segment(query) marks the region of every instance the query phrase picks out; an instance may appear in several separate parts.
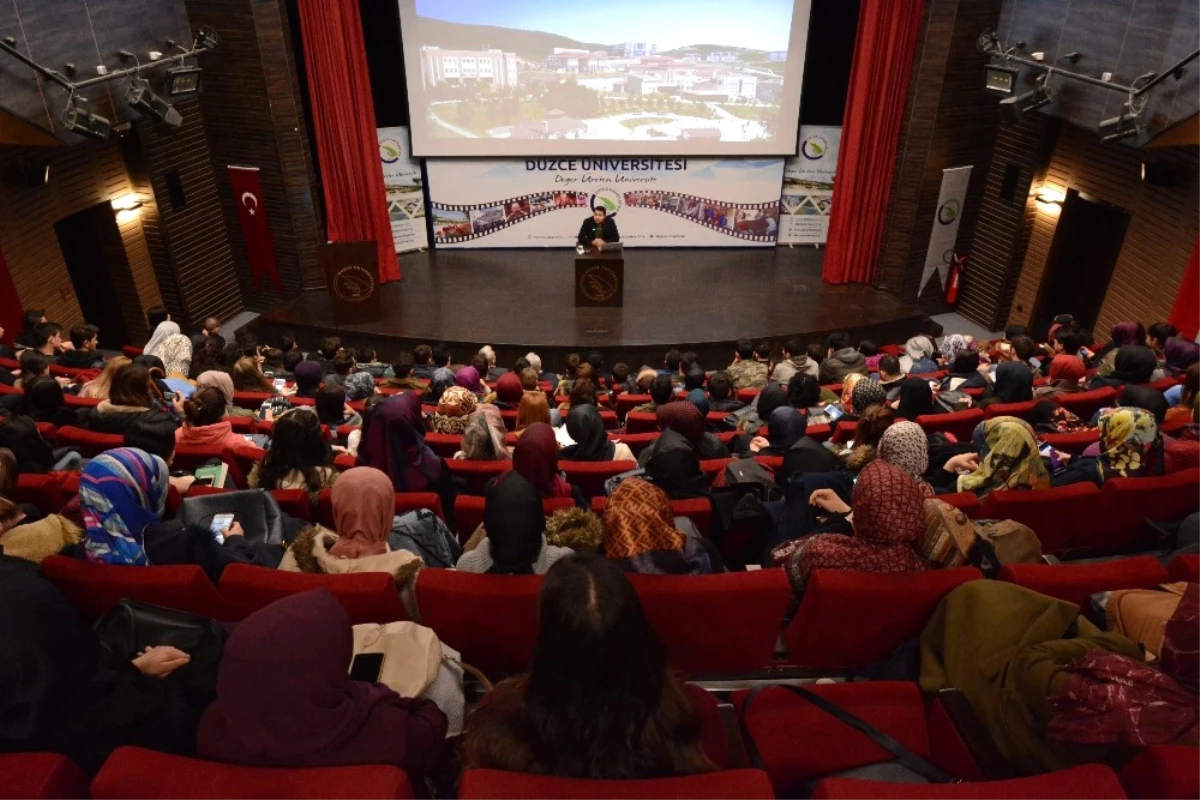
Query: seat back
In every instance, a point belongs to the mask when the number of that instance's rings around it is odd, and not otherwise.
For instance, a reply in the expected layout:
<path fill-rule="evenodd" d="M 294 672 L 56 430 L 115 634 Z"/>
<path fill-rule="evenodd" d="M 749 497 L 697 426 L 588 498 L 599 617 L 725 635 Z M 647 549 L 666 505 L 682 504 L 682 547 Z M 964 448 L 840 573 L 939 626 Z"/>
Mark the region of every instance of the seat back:
<path fill-rule="evenodd" d="M 425 442 L 436 454 L 444 459 L 452 459 L 456 453 L 462 449 L 462 434 L 445 434 L 432 432 L 425 435 Z"/>
<path fill-rule="evenodd" d="M 1012 416 L 1024 419 L 1026 415 L 1032 411 L 1040 400 L 1030 400 L 1028 401 L 1012 403 L 997 403 L 989 405 L 984 409 L 985 417 L 989 419 L 1000 416 Z"/>
<path fill-rule="evenodd" d="M 1200 770 L 1198 764 L 1200 753 L 1195 746 L 1181 745 L 1152 745 L 1140 749 L 1138 753 L 1119 773 L 1120 782 L 1130 798 L 1149 800 L 1153 798 L 1167 798 L 1178 800 L 1200 797 Z"/>
<path fill-rule="evenodd" d="M 472 800 L 508 798 L 512 800 L 535 800 L 557 798 L 568 800 L 588 800 L 592 798 L 612 798 L 619 800 L 651 797 L 677 799 L 719 800 L 739 798 L 774 798 L 766 773 L 753 769 L 737 769 L 678 777 L 629 780 L 608 780 L 568 778 L 522 773 L 478 769 L 465 771 L 462 775 L 458 797 L 462 800 Z"/>
<path fill-rule="evenodd" d="M 971 408 L 958 412 L 918 416 L 915 421 L 925 430 L 927 434 L 939 432 L 952 435 L 960 442 L 970 442 L 975 428 L 979 423 L 984 421 L 985 415 L 981 409 Z"/>
<path fill-rule="evenodd" d="M 969 518 L 974 519 L 981 518 L 981 511 L 982 505 L 977 495 L 971 492 L 959 492 L 950 494 L 938 495 L 934 499 L 942 501 L 964 512 Z"/>
<path fill-rule="evenodd" d="M 1169 563 L 1167 568 L 1172 581 L 1200 582 L 1200 555 L 1194 553 L 1177 555 Z"/>
<path fill-rule="evenodd" d="M 857 422 L 851 421 L 840 421 L 834 426 L 830 441 L 838 444 L 850 441 L 854 439 L 857 426 Z"/>
<path fill-rule="evenodd" d="M 700 534 L 707 538 L 711 534 L 712 511 L 711 501 L 706 497 L 670 501 L 672 515 L 676 517 L 687 517 L 695 524 Z M 607 505 L 607 497 L 602 496 L 591 499 L 591 510 L 603 519 Z"/>
<path fill-rule="evenodd" d="M 630 411 L 625 418 L 625 428 L 628 433 L 652 433 L 658 431 L 657 418 L 655 412 L 638 412 Z"/>
<path fill-rule="evenodd" d="M 617 396 L 616 400 L 615 411 L 620 419 L 625 419 L 630 411 L 637 406 L 646 404 L 652 402 L 652 397 L 647 394 L 632 394 L 622 393 Z"/>
<path fill-rule="evenodd" d="M 1058 553 L 1067 549 L 1078 533 L 1095 527 L 1095 515 L 1099 509 L 1101 494 L 1100 489 L 1090 483 L 1077 483 L 1040 491 L 998 490 L 991 493 L 984 499 L 979 516 L 984 519 L 1014 520 L 1030 527 L 1037 535 L 1044 553 Z"/>
<path fill-rule="evenodd" d="M 607 480 L 625 472 L 637 469 L 637 461 L 622 461 L 588 462 L 560 460 L 559 465 L 568 482 L 578 487 L 587 499 L 604 495 L 604 485 Z"/>
<path fill-rule="evenodd" d="M 818 669 L 842 669 L 859 668 L 887 658 L 898 645 L 918 635 L 943 597 L 962 583 L 983 578 L 982 573 L 973 566 L 916 573 L 880 574 L 848 571 L 816 570 L 811 574 L 796 615 L 784 632 L 791 663 Z"/>
<path fill-rule="evenodd" d="M 73 426 L 64 426 L 59 428 L 56 433 L 56 444 L 61 447 L 71 447 L 76 448 L 87 458 L 93 458 L 110 449 L 123 447 L 124 439 L 121 434 L 104 434 Z"/>
<path fill-rule="evenodd" d="M 1101 523 L 1096 533 L 1099 540 L 1106 549 L 1122 551 L 1154 543 L 1159 536 L 1145 523 L 1146 518 L 1156 522 L 1175 521 L 1200 510 L 1200 469 L 1193 468 L 1176 473 L 1158 477 L 1110 478 L 1104 482 L 1100 507 Z"/>
<path fill-rule="evenodd" d="M 1049 444 L 1057 450 L 1075 455 L 1082 454 L 1087 447 L 1099 441 L 1099 429 L 1092 428 L 1070 433 L 1039 433 L 1038 438 L 1042 443 Z"/>
<path fill-rule="evenodd" d="M 279 506 L 281 511 L 310 524 L 314 519 L 313 508 L 308 493 L 301 489 L 291 489 L 289 490 L 273 490 L 269 493 L 274 497 Z M 194 492 L 194 488 L 189 493 Z"/>
<path fill-rule="evenodd" d="M 500 673 L 516 673 L 529 669 L 537 633 L 536 613 L 537 601 L 543 578 L 539 575 L 493 575 L 424 568 L 418 575 L 416 593 L 422 623 L 433 629 L 443 641 L 462 654 L 463 660 L 482 670 L 491 678 Z"/>
<path fill-rule="evenodd" d="M 46 752 L 0 753 L 0 798 L 32 798 L 36 800 L 69 800 L 88 796 L 88 778 L 75 763 L 61 754 Z"/>
<path fill-rule="evenodd" d="M 1074 393 L 1062 392 L 1056 393 L 1050 397 L 1060 405 L 1085 421 L 1090 420 L 1097 410 L 1114 404 L 1119 393 L 1114 387 L 1103 387 L 1103 388 L 1091 391 Z"/>
<path fill-rule="evenodd" d="M 68 408 L 75 410 L 86 408 L 92 408 L 98 406 L 102 400 L 98 398 L 83 397 L 69 393 L 64 395 L 64 405 Z"/>
<path fill-rule="evenodd" d="M 465 543 L 483 522 L 486 505 L 485 497 L 471 495 L 458 495 L 455 499 L 455 517 L 460 543 Z M 544 515 L 549 516 L 559 509 L 573 507 L 575 503 L 572 497 L 555 497 L 553 498 L 543 498 L 542 502 Z"/>
<path fill-rule="evenodd" d="M 257 410 L 261 407 L 262 403 L 275 397 L 274 392 L 248 392 L 234 391 L 233 403 L 240 407 L 252 410 Z"/>
<path fill-rule="evenodd" d="M 55 555 L 41 561 L 41 573 L 55 585 L 88 622 L 98 619 L 125 598 L 220 619 L 228 616 L 224 600 L 200 567 L 196 565 L 143 566 L 138 567 L 101 564 Z"/>
<path fill-rule="evenodd" d="M 475 461 L 455 459 L 449 459 L 444 462 L 455 477 L 463 479 L 466 485 L 464 490 L 467 494 L 484 496 L 487 482 L 512 468 L 512 461 L 508 459 L 500 461 Z"/>
<path fill-rule="evenodd" d="M 918 784 L 835 778 L 822 779 L 813 788 L 811 798 L 825 800 L 860 798 L 898 799 L 967 800 L 999 798 L 1022 798 L 1026 800 L 1123 800 L 1126 796 L 1118 777 L 1109 766 L 1097 764 L 1087 764 L 1036 776 L 956 784 Z"/>
<path fill-rule="evenodd" d="M 752 673 L 770 666 L 784 615 L 791 596 L 790 586 L 782 569 L 693 576 L 633 574 L 629 576 L 652 625 L 666 646 L 670 663 L 675 668 L 691 675 L 730 675 Z"/>
<path fill-rule="evenodd" d="M 294 594 L 322 587 L 330 591 L 347 612 L 351 624 L 380 623 L 408 620 L 409 616 L 401 603 L 393 576 L 383 572 L 371 572 L 340 574 L 314 574 L 288 571 L 235 563 L 226 567 L 222 574 L 218 588 L 228 607 L 230 620 L 239 620 L 275 601 Z"/>
<path fill-rule="evenodd" d="M 1085 611 L 1089 608 L 1090 595 L 1100 592 L 1122 589 L 1150 589 L 1170 581 L 1170 575 L 1158 560 L 1150 556 L 1139 556 L 1106 562 L 1070 564 L 1014 564 L 1003 566 L 997 579 L 1019 585 L 1042 594 L 1075 604 Z"/>
<path fill-rule="evenodd" d="M 181 446 L 176 449 L 171 468 L 188 472 L 193 472 L 198 468 L 214 460 L 221 461 L 227 465 L 229 478 L 233 481 L 235 486 L 244 490 L 248 485 L 245 474 L 242 469 L 235 454 L 230 449 L 221 447 L 207 447 Z"/>
<path fill-rule="evenodd" d="M 25 473 L 18 476 L 16 484 L 12 488 L 8 498 L 15 503 L 33 505 L 44 514 L 52 514 L 58 512 L 67 502 L 63 490 L 61 478 L 56 474 L 39 474 Z"/>
<path fill-rule="evenodd" d="M 610 439 L 624 443 L 628 446 L 635 457 L 657 440 L 659 433 L 657 432 L 635 433 L 624 433 L 610 436 Z"/>
<path fill-rule="evenodd" d="M 205 798 L 279 798 L 287 800 L 304 800 L 308 798 L 369 798 L 406 800 L 415 796 L 406 774 L 396 766 L 374 765 L 307 768 L 274 768 L 231 765 L 173 755 L 136 747 L 119 747 L 111 754 L 92 783 L 91 795 L 98 800 L 194 800 Z"/>

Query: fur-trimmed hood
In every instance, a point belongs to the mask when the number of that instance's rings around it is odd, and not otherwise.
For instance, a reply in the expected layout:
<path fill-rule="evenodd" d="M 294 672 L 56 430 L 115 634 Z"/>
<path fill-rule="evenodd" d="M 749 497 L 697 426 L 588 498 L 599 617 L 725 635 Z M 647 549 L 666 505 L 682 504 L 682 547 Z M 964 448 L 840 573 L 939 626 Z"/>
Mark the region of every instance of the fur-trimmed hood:
<path fill-rule="evenodd" d="M 401 550 L 353 559 L 334 557 L 329 551 L 339 539 L 336 533 L 317 524 L 302 531 L 285 554 L 279 568 L 283 570 L 320 574 L 343 574 L 369 572 L 386 572 L 393 576 L 398 589 L 410 588 L 415 582 L 416 575 L 423 565 L 422 559 L 411 552 Z"/>

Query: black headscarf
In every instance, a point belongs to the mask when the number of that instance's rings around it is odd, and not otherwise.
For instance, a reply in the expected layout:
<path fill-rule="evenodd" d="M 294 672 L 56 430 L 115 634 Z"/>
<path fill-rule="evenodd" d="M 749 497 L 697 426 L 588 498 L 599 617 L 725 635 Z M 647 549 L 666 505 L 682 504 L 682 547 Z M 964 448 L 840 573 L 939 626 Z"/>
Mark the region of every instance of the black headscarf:
<path fill-rule="evenodd" d="M 1127 385 L 1118 401 L 1118 406 L 1127 407 L 1134 407 L 1146 410 L 1154 415 L 1157 423 L 1161 425 L 1165 418 L 1168 408 L 1168 404 L 1163 393 L 1157 390 L 1148 387 L 1135 385 Z"/>
<path fill-rule="evenodd" d="M 768 421 L 768 438 L 770 446 L 759 452 L 764 455 L 783 455 L 806 435 L 807 423 L 807 416 L 793 408 L 784 406 L 776 409 L 771 415 Z"/>
<path fill-rule="evenodd" d="M 493 566 L 487 572 L 497 574 L 530 574 L 543 546 L 543 536 L 546 521 L 539 492 L 531 483 L 518 473 L 511 470 L 487 488 L 484 521 Z"/>
<path fill-rule="evenodd" d="M 590 404 L 580 404 L 570 410 L 566 423 L 568 435 L 576 443 L 564 448 L 560 454 L 560 461 L 611 461 L 615 453 L 615 445 L 607 438 L 602 419 L 596 407 Z"/>
<path fill-rule="evenodd" d="M 934 414 L 932 390 L 926 380 L 919 378 L 907 378 L 900 383 L 899 392 L 899 404 L 896 410 L 897 415 L 911 421 L 915 421 L 918 416 Z"/>
<path fill-rule="evenodd" d="M 1148 347 L 1133 345 L 1124 345 L 1118 350 L 1115 359 L 1113 371 L 1106 378 L 1126 384 L 1143 384 L 1149 382 L 1152 374 L 1157 366 L 1157 359 L 1153 351 Z"/>
<path fill-rule="evenodd" d="M 700 458 L 696 447 L 674 428 L 663 431 L 655 442 L 649 457 L 643 467 L 653 483 L 665 491 L 671 499 L 682 499 L 709 495 L 711 484 L 700 468 Z"/>
<path fill-rule="evenodd" d="M 1000 403 L 1018 403 L 1032 400 L 1032 389 L 1033 375 L 1031 371 L 1023 362 L 1004 362 L 997 367 L 993 394 Z"/>
<path fill-rule="evenodd" d="M 757 400 L 756 411 L 759 420 L 767 423 L 775 410 L 780 407 L 791 405 L 787 393 L 780 384 L 773 382 L 767 385 L 760 393 Z"/>

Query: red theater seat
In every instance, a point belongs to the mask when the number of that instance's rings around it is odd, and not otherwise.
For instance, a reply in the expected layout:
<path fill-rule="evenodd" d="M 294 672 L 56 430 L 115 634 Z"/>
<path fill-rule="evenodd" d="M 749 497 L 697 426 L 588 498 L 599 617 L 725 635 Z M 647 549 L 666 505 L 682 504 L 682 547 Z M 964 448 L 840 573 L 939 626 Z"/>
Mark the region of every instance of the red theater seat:
<path fill-rule="evenodd" d="M 243 392 L 235 391 L 233 398 L 233 403 L 240 407 L 252 410 L 258 410 L 266 400 L 270 400 L 276 396 L 273 392 Z"/>
<path fill-rule="evenodd" d="M 214 447 L 177 447 L 172 464 L 173 469 L 182 470 L 186 472 L 193 472 L 200 467 L 214 460 L 224 462 L 228 469 L 228 476 L 237 488 L 242 489 L 247 488 L 248 484 L 237 455 L 230 448 Z"/>
<path fill-rule="evenodd" d="M 1075 455 L 1082 454 L 1087 447 L 1099 441 L 1099 431 L 1097 427 L 1076 432 L 1059 434 L 1039 433 L 1038 440 L 1045 444 L 1049 444 L 1057 450 Z"/>
<path fill-rule="evenodd" d="M 762 771 L 750 769 L 737 769 L 680 777 L 634 780 L 596 780 L 569 778 L 490 770 L 468 770 L 463 773 L 458 795 L 461 800 L 537 800 L 555 798 L 567 800 L 586 800 L 590 798 L 665 798 L 669 800 L 683 800 L 690 798 L 709 800 L 773 798 L 769 781 Z"/>
<path fill-rule="evenodd" d="M 1152 800 L 1158 798 L 1169 800 L 1192 800 L 1200 796 L 1200 749 L 1194 746 L 1182 745 L 1155 745 L 1141 748 L 1140 752 L 1119 772 L 1119 779 L 1129 797 L 1138 800 Z"/>
<path fill-rule="evenodd" d="M 478 527 L 483 522 L 486 504 L 485 497 L 470 495 L 458 495 L 455 499 L 455 520 L 458 528 L 460 542 L 465 543 L 473 534 Z M 568 496 L 559 498 L 542 498 L 543 512 L 548 517 L 560 508 L 569 508 L 574 506 L 574 500 Z"/>
<path fill-rule="evenodd" d="M 830 441 L 839 444 L 854 440 L 857 422 L 843 421 L 839 421 L 834 428 Z"/>
<path fill-rule="evenodd" d="M 1177 521 L 1191 513 L 1200 511 L 1200 469 L 1193 468 L 1173 474 L 1159 477 L 1112 478 L 1104 482 L 1099 519 L 1102 523 L 1096 533 L 1098 542 L 1108 549 L 1125 550 L 1154 543 L 1159 536 L 1144 523 L 1147 518 L 1156 522 Z"/>
<path fill-rule="evenodd" d="M 228 416 L 225 418 L 230 424 L 233 432 L 241 434 L 252 434 L 257 432 L 257 423 L 255 419 L 250 417 L 236 416 Z"/>
<path fill-rule="evenodd" d="M 652 402 L 652 397 L 647 394 L 619 394 L 616 400 L 616 412 L 619 418 L 625 419 L 630 411 L 637 406 L 646 404 Z"/>
<path fill-rule="evenodd" d="M 651 623 L 666 646 L 671 667 L 692 675 L 729 675 L 750 673 L 770 667 L 784 614 L 791 597 L 790 585 L 781 569 L 692 576 L 630 574 L 630 578 Z"/>
<path fill-rule="evenodd" d="M 57 474 L 35 474 L 27 473 L 18 475 L 16 484 L 12 488 L 9 499 L 16 503 L 33 505 L 45 514 L 52 514 L 57 512 L 68 502 L 63 490 L 61 477 Z"/>
<path fill-rule="evenodd" d="M 966 410 L 952 413 L 927 415 L 918 416 L 915 421 L 928 433 L 943 433 L 952 435 L 960 442 L 970 442 L 976 426 L 985 420 L 985 415 L 983 411 L 977 408 L 971 408 Z"/>
<path fill-rule="evenodd" d="M 671 509 L 673 516 L 690 518 L 702 536 L 709 537 L 711 530 L 712 508 L 710 500 L 706 497 L 671 501 Z M 591 499 L 591 508 L 595 513 L 603 518 L 608 498 L 601 496 Z"/>
<path fill-rule="evenodd" d="M 578 487 L 587 499 L 604 495 L 604 485 L 607 480 L 620 474 L 637 469 L 637 461 L 617 461 L 595 462 L 571 461 L 559 460 L 559 467 L 566 477 L 567 481 Z"/>
<path fill-rule="evenodd" d="M 1078 564 L 1010 564 L 1001 569 L 997 579 L 1017 584 L 1040 593 L 1070 602 L 1085 610 L 1089 607 L 1090 596 L 1098 592 L 1122 589 L 1151 589 L 1170 581 L 1170 575 L 1158 560 L 1150 556 L 1139 556 L 1107 562 Z"/>
<path fill-rule="evenodd" d="M 416 797 L 405 773 L 395 766 L 375 765 L 311 768 L 273 768 L 238 766 L 183 757 L 135 747 L 123 747 L 116 749 L 103 766 L 90 787 L 92 796 L 98 800 L 198 800 L 204 798 L 238 799 L 247 798 L 279 798 L 286 800 L 371 798 L 405 800 Z"/>
<path fill-rule="evenodd" d="M 657 440 L 659 434 L 656 430 L 655 432 L 639 433 L 622 433 L 609 435 L 610 440 L 624 443 L 628 446 L 635 457 Z"/>
<path fill-rule="evenodd" d="M 440 518 L 446 520 L 439 496 L 432 492 L 414 492 L 404 493 L 396 492 L 394 496 L 394 511 L 397 516 L 419 509 L 428 509 L 432 511 Z M 319 494 L 316 510 L 316 521 L 320 524 L 331 530 L 335 529 L 332 499 L 332 490 L 326 489 Z"/>
<path fill-rule="evenodd" d="M 425 435 L 425 442 L 436 454 L 444 459 L 452 459 L 456 453 L 462 449 L 462 434 L 444 434 L 432 432 Z"/>
<path fill-rule="evenodd" d="M 44 752 L 0 754 L 0 799 L 33 798 L 37 800 L 69 800 L 88 796 L 88 778 L 74 762 L 60 754 Z"/>
<path fill-rule="evenodd" d="M 1115 388 L 1105 387 L 1097 390 L 1075 393 L 1062 392 L 1052 395 L 1053 400 L 1082 419 L 1088 421 L 1101 408 L 1114 405 L 1119 394 Z"/>
<path fill-rule="evenodd" d="M 61 447 L 72 447 L 77 449 L 87 458 L 94 458 L 107 450 L 122 447 L 124 440 L 122 435 L 98 433 L 82 428 L 71 426 L 59 427 L 56 433 L 56 444 Z"/>
<path fill-rule="evenodd" d="M 626 431 L 629 433 L 654 433 L 658 432 L 657 417 L 654 412 L 635 412 L 631 411 L 625 418 Z"/>
<path fill-rule="evenodd" d="M 274 601 L 293 594 L 319 588 L 328 589 L 345 609 L 352 624 L 379 623 L 408 620 L 409 616 L 401 603 L 393 577 L 385 572 L 370 572 L 346 574 L 311 574 L 279 570 L 244 564 L 231 564 L 223 571 L 218 588 L 229 609 L 229 619 L 240 620 Z"/>
<path fill-rule="evenodd" d="M 1000 798 L 1021 798 L 1025 800 L 1051 800 L 1059 798 L 1066 800 L 1120 800 L 1126 796 L 1117 775 L 1108 766 L 1089 764 L 1036 776 L 995 781 L 953 784 L 909 784 L 832 778 L 818 781 L 810 797 L 825 800 L 855 800 L 873 798 L 902 800 L 924 798 L 935 800 L 966 800 Z"/>
<path fill-rule="evenodd" d="M 65 406 L 71 409 L 91 408 L 99 405 L 102 399 L 96 398 L 81 397 L 70 393 L 64 395 L 64 402 Z"/>
<path fill-rule="evenodd" d="M 809 668 L 831 670 L 861 668 L 887 658 L 898 645 L 920 634 L 938 604 L 945 595 L 965 582 L 982 578 L 983 574 L 972 566 L 916 573 L 884 574 L 846 571 L 817 570 L 812 573 L 795 617 L 784 632 L 790 663 Z"/>
<path fill-rule="evenodd" d="M 1030 401 L 1011 403 L 998 403 L 987 406 L 984 410 L 986 418 L 989 419 L 1000 416 L 1012 416 L 1024 419 L 1026 415 L 1032 411 L 1039 401 L 1037 400 L 1030 400 Z"/>
<path fill-rule="evenodd" d="M 449 459 L 444 462 L 455 477 L 463 479 L 466 483 L 465 494 L 484 496 L 487 482 L 512 468 L 512 461 L 507 459 L 500 461 L 476 461 L 453 459 Z"/>
<path fill-rule="evenodd" d="M 1194 554 L 1183 554 L 1175 557 L 1170 561 L 1167 567 L 1172 581 L 1200 582 L 1200 555 Z"/>
<path fill-rule="evenodd" d="M 964 512 L 969 518 L 974 519 L 981 518 L 981 513 L 982 504 L 977 495 L 971 492 L 960 492 L 950 494 L 938 495 L 934 498 L 944 502 Z"/>
<path fill-rule="evenodd" d="M 978 516 L 983 519 L 1015 520 L 1032 528 L 1037 535 L 1044 553 L 1058 553 L 1067 549 L 1078 532 L 1092 528 L 1100 506 L 1101 490 L 1091 483 L 1077 483 L 1040 491 L 997 490 L 991 493 L 984 499 Z"/>
<path fill-rule="evenodd" d="M 416 592 L 422 623 L 433 629 L 442 641 L 461 653 L 464 661 L 480 669 L 491 678 L 496 674 L 521 672 L 529 668 L 536 637 L 536 605 L 543 578 L 538 575 L 487 575 L 436 569 L 422 569 L 418 576 Z"/>
<path fill-rule="evenodd" d="M 82 560 L 56 555 L 47 557 L 40 563 L 42 574 L 57 587 L 89 622 L 98 619 L 124 598 L 135 600 L 220 619 L 227 616 L 224 600 L 200 567 L 195 565 L 147 566 L 122 566 L 90 563 Z"/>

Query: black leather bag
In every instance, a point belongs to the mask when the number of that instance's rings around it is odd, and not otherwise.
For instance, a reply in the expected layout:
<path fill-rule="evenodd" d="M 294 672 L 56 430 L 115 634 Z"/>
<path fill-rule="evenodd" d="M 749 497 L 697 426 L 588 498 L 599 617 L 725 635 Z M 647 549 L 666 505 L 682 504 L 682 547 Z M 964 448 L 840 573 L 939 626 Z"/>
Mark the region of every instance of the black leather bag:
<path fill-rule="evenodd" d="M 189 654 L 192 660 L 172 674 L 187 692 L 214 696 L 218 669 L 228 635 L 225 629 L 213 619 L 185 612 L 127 599 L 123 599 L 95 623 L 94 629 L 103 646 L 119 659 L 130 661 L 150 646 L 172 646 Z"/>
<path fill-rule="evenodd" d="M 180 519 L 186 525 L 196 525 L 209 528 L 213 515 L 221 513 L 233 513 L 243 530 L 246 541 L 253 543 L 282 544 L 284 540 L 282 513 L 276 500 L 270 493 L 262 489 L 252 489 L 184 498 L 181 506 Z"/>

